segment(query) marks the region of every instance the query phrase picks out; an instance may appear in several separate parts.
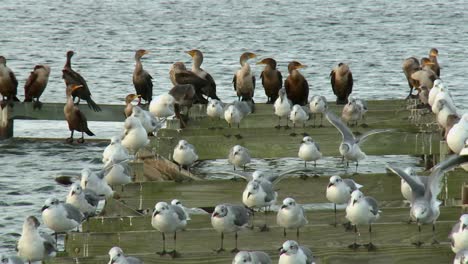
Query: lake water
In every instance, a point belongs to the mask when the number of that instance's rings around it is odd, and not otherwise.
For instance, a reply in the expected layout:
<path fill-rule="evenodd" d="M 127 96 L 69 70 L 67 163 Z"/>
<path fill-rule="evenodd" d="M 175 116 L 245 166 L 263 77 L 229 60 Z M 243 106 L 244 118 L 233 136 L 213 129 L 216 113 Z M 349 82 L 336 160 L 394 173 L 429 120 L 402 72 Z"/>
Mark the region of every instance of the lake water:
<path fill-rule="evenodd" d="M 152 52 L 143 59 L 144 68 L 154 77 L 154 92 L 157 96 L 171 88 L 167 72 L 174 61 L 182 61 L 190 65 L 190 57 L 183 52 L 195 48 L 205 52 L 203 68 L 212 74 L 217 84 L 219 96 L 226 102 L 236 99 L 231 83 L 233 74 L 239 67 L 239 55 L 246 51 L 254 52 L 260 57 L 274 57 L 283 75 L 287 77 L 287 63 L 294 59 L 310 66 L 302 71 L 311 86 L 311 94 L 321 94 L 333 100 L 328 74 L 338 62 L 349 63 L 355 79 L 354 94 L 366 99 L 387 98 L 404 98 L 409 90 L 400 67 L 403 59 L 410 56 L 425 57 L 431 47 L 438 47 L 442 79 L 451 90 L 461 111 L 467 103 L 466 87 L 468 15 L 464 0 L 421 2 L 399 0 L 391 1 L 350 0 L 345 1 L 241 1 L 219 0 L 193 1 L 166 1 L 106 0 L 96 1 L 2 0 L 0 8 L 1 13 L 0 54 L 7 58 L 9 67 L 14 71 L 19 81 L 19 97 L 24 99 L 22 86 L 35 64 L 48 63 L 52 69 L 49 84 L 41 99 L 45 102 L 65 102 L 65 87 L 61 76 L 66 50 L 74 50 L 73 68 L 85 76 L 96 103 L 122 103 L 124 96 L 134 91 L 131 79 L 134 66 L 134 51 L 143 48 Z M 62 170 L 77 171 L 84 167 L 98 168 L 101 153 L 105 144 L 89 143 L 83 146 L 72 146 L 55 141 L 34 141 L 22 139 L 13 139 L 0 142 L 0 206 L 3 212 L 0 218 L 0 252 L 12 252 L 24 218 L 31 214 L 39 216 L 43 201 L 52 194 L 63 198 L 67 189 L 53 182 L 54 174 Z M 15 137 L 69 137 L 65 122 L 33 121 L 16 121 Z M 89 125 L 99 138 L 107 138 L 120 131 L 121 123 L 93 123 Z M 263 91 L 259 88 L 254 96 L 257 102 L 267 101 Z M 258 79 L 261 67 L 251 65 Z M 268 161 L 258 161 L 259 167 L 273 165 Z M 415 159 L 405 158 L 408 165 L 417 163 Z"/>

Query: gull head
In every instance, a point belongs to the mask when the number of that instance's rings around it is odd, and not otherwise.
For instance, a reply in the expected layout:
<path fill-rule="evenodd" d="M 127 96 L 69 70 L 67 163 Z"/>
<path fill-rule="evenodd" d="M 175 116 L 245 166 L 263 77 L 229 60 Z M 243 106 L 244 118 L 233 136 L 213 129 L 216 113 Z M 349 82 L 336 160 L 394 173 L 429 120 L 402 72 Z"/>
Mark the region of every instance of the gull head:
<path fill-rule="evenodd" d="M 283 200 L 283 205 L 282 203 L 281 209 L 290 208 L 290 207 L 294 207 L 296 204 L 295 200 L 292 198 L 288 197 Z"/>
<path fill-rule="evenodd" d="M 121 138 L 117 136 L 113 136 L 112 138 L 111 136 L 111 141 L 110 145 L 120 144 L 121 142 Z"/>
<path fill-rule="evenodd" d="M 117 247 L 112 247 L 109 251 L 110 262 L 108 263 L 118 263 L 119 260 L 125 258 L 124 254 L 121 248 Z"/>
<path fill-rule="evenodd" d="M 60 204 L 59 200 L 56 198 L 48 198 L 44 203 L 43 207 L 42 207 L 41 211 L 43 211 L 49 208 L 54 207 Z"/>
<path fill-rule="evenodd" d="M 342 178 L 340 176 L 334 175 L 336 176 L 331 176 L 329 180 L 328 188 L 332 186 L 335 186 L 341 183 L 342 182 Z"/>
<path fill-rule="evenodd" d="M 305 136 L 302 140 L 302 143 L 314 143 L 313 139 L 311 139 L 313 138 L 309 136 Z"/>
<path fill-rule="evenodd" d="M 355 203 L 360 201 L 364 196 L 362 192 L 359 190 L 354 190 L 351 194 L 350 202 L 354 205 Z"/>
<path fill-rule="evenodd" d="M 77 196 L 81 195 L 83 190 L 82 191 L 82 187 L 77 183 L 75 183 L 71 186 L 70 191 L 70 196 L 77 195 Z"/>
<path fill-rule="evenodd" d="M 428 217 L 429 216 L 429 212 L 430 210 L 428 202 L 421 200 L 417 200 L 419 201 L 414 202 L 411 208 L 411 214 L 414 218 L 418 224 L 422 221 L 424 222 Z"/>
<path fill-rule="evenodd" d="M 256 170 L 258 171 L 254 171 L 252 174 L 252 179 L 255 180 L 256 180 L 260 181 L 265 179 L 265 176 L 263 171 Z"/>
<path fill-rule="evenodd" d="M 296 241 L 292 240 L 287 240 L 289 241 L 285 241 L 280 249 L 280 255 L 284 254 L 288 255 L 292 255 L 297 254 L 299 247 L 298 243 Z"/>
<path fill-rule="evenodd" d="M 246 191 L 248 192 L 247 197 L 248 198 L 252 195 L 254 195 L 258 193 L 260 189 L 260 183 L 257 181 L 253 180 L 248 183 L 246 187 Z"/>
<path fill-rule="evenodd" d="M 341 143 L 339 149 L 340 154 L 344 156 L 345 155 L 350 152 L 351 148 L 350 144 L 346 143 Z"/>
<path fill-rule="evenodd" d="M 153 217 L 159 214 L 163 213 L 168 210 L 169 210 L 169 207 L 167 203 L 165 202 L 158 202 L 155 206 L 155 208 L 153 213 Z"/>
<path fill-rule="evenodd" d="M 243 264 L 254 263 L 251 261 L 253 261 L 251 256 L 249 252 L 245 251 L 241 251 L 236 254 L 234 259 L 232 263 L 233 264 Z"/>
<path fill-rule="evenodd" d="M 81 179 L 80 183 L 82 188 L 85 189 L 86 189 L 88 183 L 91 177 L 92 173 L 90 169 L 88 168 L 83 168 L 81 172 Z"/>
<path fill-rule="evenodd" d="M 38 219 L 34 216 L 28 216 L 25 220 L 23 225 L 23 229 L 37 229 L 40 225 L 40 223 Z"/>
<path fill-rule="evenodd" d="M 226 216 L 228 212 L 228 209 L 226 205 L 222 204 L 221 205 L 217 205 L 214 210 L 212 214 L 212 218 L 219 217 L 217 218 L 222 218 Z"/>

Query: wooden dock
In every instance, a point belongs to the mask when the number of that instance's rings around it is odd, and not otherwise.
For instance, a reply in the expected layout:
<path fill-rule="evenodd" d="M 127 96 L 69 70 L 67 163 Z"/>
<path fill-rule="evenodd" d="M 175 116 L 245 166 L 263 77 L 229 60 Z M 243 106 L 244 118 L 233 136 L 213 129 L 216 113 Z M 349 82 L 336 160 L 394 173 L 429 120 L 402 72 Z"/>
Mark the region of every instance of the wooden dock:
<path fill-rule="evenodd" d="M 126 254 L 139 257 L 146 263 L 231 263 L 234 255 L 228 252 L 217 254 L 212 250 L 219 247 L 219 234 L 211 228 L 210 214 L 192 215 L 185 231 L 178 233 L 177 249 L 182 253 L 180 258 L 161 257 L 154 252 L 161 250 L 162 243 L 161 234 L 151 226 L 151 212 L 157 202 L 178 198 L 185 206 L 201 208 L 210 213 L 218 203 L 241 203 L 241 195 L 245 185 L 244 180 L 197 180 L 196 175 L 191 179 L 182 175 L 177 176 L 177 181 L 153 181 L 158 177 L 150 177 L 157 172 L 146 164 L 153 164 L 157 167 L 168 163 L 150 157 L 140 167 L 145 173 L 140 172 L 138 181 L 116 189 L 119 199 L 109 199 L 101 215 L 85 222 L 80 233 L 72 232 L 66 236 L 65 251 L 49 263 L 106 263 L 109 259 L 107 253 L 112 246 L 120 246 Z M 458 169 L 447 174 L 447 193 L 442 195 L 450 206 L 441 206 L 441 215 L 437 224 L 436 236 L 440 244 L 431 246 L 431 226 L 424 226 L 421 238 L 425 243 L 420 249 L 410 244 L 417 239 L 417 225 L 406 223 L 409 216 L 409 208 L 402 200 L 399 177 L 389 173 L 353 175 L 353 179 L 364 186 L 361 191 L 378 199 L 383 214 L 373 227 L 373 241 L 379 249 L 375 252 L 368 252 L 364 247 L 354 251 L 346 247 L 353 242 L 353 232 L 346 232 L 342 226 L 334 227 L 329 224 L 334 220 L 332 206 L 324 196 L 329 177 L 308 177 L 304 180 L 297 176 L 311 172 L 293 173 L 276 186 L 279 204 L 286 197 L 293 197 L 298 203 L 307 204 L 308 225 L 301 230 L 299 242 L 312 250 L 317 259 L 317 263 L 325 264 L 342 263 L 450 263 L 454 257 L 446 235 L 462 213 L 460 189 L 468 179 L 468 175 L 465 171 Z M 272 105 L 257 104 L 255 113 L 248 116 L 242 121 L 239 128 L 229 128 L 224 120 L 211 120 L 205 116 L 203 107 L 197 106 L 192 109 L 188 127 L 180 130 L 178 120 L 168 120 L 166 129 L 161 129 L 151 143 L 154 151 L 164 158 L 170 159 L 173 148 L 180 139 L 186 139 L 196 147 L 200 160 L 226 159 L 230 147 L 239 144 L 249 148 L 253 157 L 262 158 L 295 157 L 304 132 L 320 143 L 323 154 L 327 156 L 338 156 L 338 146 L 341 140 L 338 131 L 324 119 L 322 127 L 312 127 L 312 121 L 308 121 L 305 128 L 275 129 L 278 120 L 273 114 Z M 407 102 L 402 100 L 369 101 L 369 110 L 366 120 L 368 127 L 356 127 L 351 130 L 362 133 L 371 129 L 393 129 L 393 131 L 371 137 L 362 147 L 368 155 L 434 155 L 438 157 L 440 153 L 440 135 L 418 117 L 414 118 L 417 111 L 407 109 Z M 260 232 L 257 228 L 239 233 L 239 249 L 244 250 L 261 250 L 269 253 L 275 263 L 278 258 L 278 249 L 286 239 L 296 239 L 295 232 L 291 231 L 284 239 L 282 229 L 276 225 L 276 213 L 269 213 L 266 218 L 271 228 L 270 232 Z M 42 109 L 50 114 L 35 113 L 30 106 L 16 104 L 9 120 L 21 118 L 30 119 L 54 116 L 53 120 L 63 119 L 62 105 L 45 104 Z M 99 115 L 103 114 L 106 121 L 123 121 L 123 117 L 118 116 L 124 106 L 102 106 L 103 113 L 86 112 L 89 120 L 101 121 Z M 361 227 L 360 243 L 367 243 L 368 237 L 367 227 Z M 233 246 L 233 235 L 227 233 L 224 246 L 230 250 Z M 264 222 L 264 218 L 262 213 L 254 219 L 256 227 Z M 344 210 L 341 206 L 338 213 L 339 222 L 344 222 Z M 176 174 L 176 169 L 166 165 L 165 174 Z M 331 104 L 330 109 L 338 114 L 342 108 Z M 166 244 L 172 250 L 172 235 Z M 423 120 L 432 120 L 430 115 Z M 86 105 L 79 107 L 86 109 Z"/>

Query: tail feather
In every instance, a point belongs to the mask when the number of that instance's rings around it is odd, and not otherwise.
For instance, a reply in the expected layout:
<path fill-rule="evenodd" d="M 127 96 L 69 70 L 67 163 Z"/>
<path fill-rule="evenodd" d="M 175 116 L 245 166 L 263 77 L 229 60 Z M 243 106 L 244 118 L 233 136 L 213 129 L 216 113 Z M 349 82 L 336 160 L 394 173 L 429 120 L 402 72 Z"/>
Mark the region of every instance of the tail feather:
<path fill-rule="evenodd" d="M 88 136 L 95 136 L 95 135 L 91 130 L 90 132 L 89 128 L 85 128 L 87 129 L 84 131 Z"/>
<path fill-rule="evenodd" d="M 99 112 L 101 111 L 101 108 L 91 99 L 93 98 L 90 98 L 86 100 L 89 107 L 90 108 L 94 110 L 92 111 Z"/>

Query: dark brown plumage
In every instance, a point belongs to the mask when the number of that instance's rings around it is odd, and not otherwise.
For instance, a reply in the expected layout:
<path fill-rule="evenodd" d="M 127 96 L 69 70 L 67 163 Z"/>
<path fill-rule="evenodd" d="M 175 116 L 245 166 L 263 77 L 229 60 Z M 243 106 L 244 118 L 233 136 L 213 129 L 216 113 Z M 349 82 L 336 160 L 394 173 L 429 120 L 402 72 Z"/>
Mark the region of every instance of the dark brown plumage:
<path fill-rule="evenodd" d="M 64 114 L 68 124 L 69 129 L 71 132 L 71 136 L 66 141 L 72 144 L 73 140 L 73 135 L 75 130 L 82 133 L 82 137 L 76 141 L 79 143 L 84 143 L 84 132 L 89 136 L 94 136 L 95 134 L 88 128 L 86 116 L 82 113 L 78 107 L 74 105 L 72 94 L 78 91 L 84 87 L 81 85 L 71 84 L 67 89 L 67 102 L 64 107 Z"/>
<path fill-rule="evenodd" d="M 101 111 L 100 107 L 92 100 L 90 91 L 84 78 L 78 73 L 73 70 L 71 66 L 71 59 L 74 54 L 74 51 L 68 51 L 66 55 L 67 57 L 66 63 L 62 71 L 63 75 L 62 76 L 65 82 L 67 88 L 72 85 L 81 85 L 83 89 L 78 89 L 72 93 L 73 101 L 77 97 L 79 98 L 77 103 L 78 105 L 81 99 L 85 100 L 90 108 L 97 112 Z"/>
<path fill-rule="evenodd" d="M 247 62 L 248 60 L 256 57 L 256 54 L 249 52 L 245 52 L 241 55 L 239 60 L 241 67 L 235 74 L 232 82 L 237 95 L 239 100 L 246 101 L 253 101 L 253 98 L 256 85 L 256 80 L 254 75 L 252 74 L 250 66 Z"/>
<path fill-rule="evenodd" d="M 277 65 L 276 61 L 271 58 L 265 58 L 256 64 L 265 64 L 265 67 L 260 76 L 265 92 L 265 94 L 268 98 L 266 104 L 273 104 L 278 97 L 278 91 L 282 88 L 283 82 L 282 75 L 280 71 L 276 69 Z"/>
<path fill-rule="evenodd" d="M 209 101 L 202 95 L 206 94 L 202 91 L 206 87 L 210 86 L 210 82 L 208 80 L 201 78 L 196 74 L 192 71 L 187 70 L 185 66 L 182 62 L 177 62 L 172 65 L 169 73 L 171 81 L 175 86 L 180 85 L 192 85 L 195 91 L 195 94 L 193 100 L 193 104 L 205 104 Z"/>
<path fill-rule="evenodd" d="M 16 95 L 17 95 L 17 90 L 18 82 L 12 70 L 6 66 L 6 62 L 7 62 L 6 58 L 4 56 L 0 56 L 0 93 L 2 96 L 2 100 L 3 100 L 1 105 L 2 109 L 5 105 L 5 102 L 8 101 L 12 102 L 13 101 L 19 101 L 19 100 Z"/>
<path fill-rule="evenodd" d="M 141 49 L 135 52 L 135 59 L 136 63 L 135 68 L 133 74 L 133 83 L 137 94 L 140 95 L 138 104 L 141 104 L 141 98 L 142 98 L 149 103 L 151 102 L 153 93 L 153 89 L 152 76 L 145 70 L 143 68 L 141 61 L 142 56 L 149 53 L 148 51 Z"/>
<path fill-rule="evenodd" d="M 421 69 L 411 74 L 411 79 L 414 86 L 414 87 L 418 87 L 423 85 L 429 88 L 430 90 L 433 86 L 433 83 L 438 77 L 436 73 L 431 69 L 431 65 L 434 64 L 427 58 L 422 58 L 420 64 Z"/>
<path fill-rule="evenodd" d="M 175 100 L 174 105 L 174 112 L 176 116 L 180 121 L 181 128 L 185 128 L 188 120 L 188 113 L 193 104 L 196 97 L 196 92 L 194 86 L 191 84 L 176 84 L 169 92 L 169 94 L 172 95 Z M 181 116 L 182 108 L 186 108 L 187 115 Z"/>
<path fill-rule="evenodd" d="M 30 74 L 24 86 L 25 96 L 24 102 L 33 102 L 34 100 L 33 108 L 39 108 L 40 110 L 42 103 L 38 100 L 44 91 L 48 83 L 48 79 L 50 74 L 51 68 L 47 65 L 36 65 L 33 70 Z"/>
<path fill-rule="evenodd" d="M 291 100 L 292 104 L 306 105 L 308 101 L 309 87 L 307 80 L 304 77 L 299 71 L 298 69 L 307 67 L 296 61 L 289 62 L 288 69 L 289 75 L 285 81 L 284 85 L 288 99 Z"/>
<path fill-rule="evenodd" d="M 438 58 L 438 51 L 436 48 L 432 48 L 429 53 L 429 59 L 433 64 L 430 65 L 430 67 L 437 75 L 440 79 L 440 66 L 438 63 L 437 56 Z"/>
<path fill-rule="evenodd" d="M 405 59 L 403 63 L 402 68 L 408 83 L 410 90 L 408 97 L 413 97 L 412 92 L 414 88 L 418 87 L 417 82 L 413 79 L 411 77 L 412 74 L 420 70 L 420 64 L 417 58 L 413 57 L 412 57 Z"/>
<path fill-rule="evenodd" d="M 332 88 L 333 92 L 337 97 L 336 104 L 348 104 L 348 96 L 352 93 L 353 83 L 353 77 L 348 65 L 343 63 L 339 63 L 337 67 L 332 70 L 330 74 Z"/>
<path fill-rule="evenodd" d="M 208 72 L 201 68 L 201 64 L 203 63 L 203 54 L 200 50 L 194 49 L 186 52 L 186 53 L 190 55 L 192 58 L 193 62 L 191 71 L 196 74 L 196 75 L 202 79 L 207 81 L 207 85 L 201 87 L 201 90 L 202 94 L 210 98 L 219 100 L 216 93 L 216 84 L 213 78 Z M 208 101 L 206 99 L 205 105 Z M 198 95 L 198 91 L 196 91 L 197 93 Z M 196 96 L 199 97 L 201 96 Z"/>

